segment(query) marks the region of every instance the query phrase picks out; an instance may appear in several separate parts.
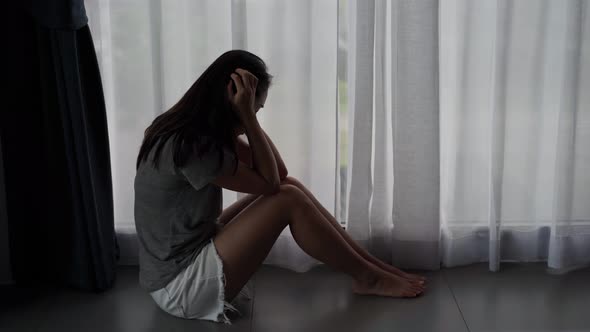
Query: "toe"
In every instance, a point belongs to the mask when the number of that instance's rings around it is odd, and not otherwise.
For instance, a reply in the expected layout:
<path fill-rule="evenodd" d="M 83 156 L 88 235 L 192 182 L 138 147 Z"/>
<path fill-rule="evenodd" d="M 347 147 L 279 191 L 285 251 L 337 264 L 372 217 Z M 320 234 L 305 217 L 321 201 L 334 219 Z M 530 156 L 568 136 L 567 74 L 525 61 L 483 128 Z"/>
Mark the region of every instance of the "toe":
<path fill-rule="evenodd" d="M 425 285 L 418 283 L 412 283 L 412 286 L 415 288 L 420 289 L 424 289 L 425 287 Z"/>
<path fill-rule="evenodd" d="M 412 290 L 416 292 L 421 292 L 424 290 L 421 288 L 417 287 L 413 287 Z"/>
<path fill-rule="evenodd" d="M 414 279 L 424 281 L 428 280 L 427 279 L 426 277 L 414 274 L 409 275 Z"/>

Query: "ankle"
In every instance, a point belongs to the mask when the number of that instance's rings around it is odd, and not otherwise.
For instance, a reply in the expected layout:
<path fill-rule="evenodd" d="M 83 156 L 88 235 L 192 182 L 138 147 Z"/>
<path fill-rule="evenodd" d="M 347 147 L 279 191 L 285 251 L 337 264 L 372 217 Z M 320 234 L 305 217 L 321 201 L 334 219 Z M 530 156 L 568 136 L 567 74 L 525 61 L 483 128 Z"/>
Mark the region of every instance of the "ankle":
<path fill-rule="evenodd" d="M 370 270 L 366 270 L 361 273 L 354 278 L 354 280 L 358 283 L 366 285 L 372 285 L 376 284 L 381 277 L 379 274 L 374 271 Z"/>

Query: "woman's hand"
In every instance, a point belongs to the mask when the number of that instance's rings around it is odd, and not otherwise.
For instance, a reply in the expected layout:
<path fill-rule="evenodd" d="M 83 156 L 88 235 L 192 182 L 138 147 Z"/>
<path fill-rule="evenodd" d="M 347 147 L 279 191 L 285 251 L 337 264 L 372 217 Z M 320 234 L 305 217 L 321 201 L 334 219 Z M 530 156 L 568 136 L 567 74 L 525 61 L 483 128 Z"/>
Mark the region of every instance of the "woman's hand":
<path fill-rule="evenodd" d="M 235 72 L 231 74 L 231 79 L 228 83 L 227 88 L 229 99 L 233 109 L 238 115 L 243 123 L 248 117 L 255 116 L 255 109 L 254 105 L 255 101 L 255 96 L 258 79 L 248 71 L 238 68 Z M 232 87 L 232 80 L 236 87 L 236 91 L 234 94 Z"/>

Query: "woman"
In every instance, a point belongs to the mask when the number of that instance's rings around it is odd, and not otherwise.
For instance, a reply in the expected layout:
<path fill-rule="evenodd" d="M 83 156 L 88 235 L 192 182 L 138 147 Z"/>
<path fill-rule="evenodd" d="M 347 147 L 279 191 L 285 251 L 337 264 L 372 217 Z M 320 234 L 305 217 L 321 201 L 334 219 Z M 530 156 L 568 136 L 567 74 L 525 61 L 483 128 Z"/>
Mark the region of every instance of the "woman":
<path fill-rule="evenodd" d="M 246 51 L 234 50 L 221 55 L 198 79 L 175 106 L 156 118 L 146 131 L 137 160 L 137 172 L 135 180 L 135 220 L 140 246 L 140 283 L 164 311 L 179 317 L 230 323 L 225 310 L 235 308 L 230 304 L 263 261 L 281 232 L 288 226 L 296 241 L 306 253 L 336 269 L 350 275 L 354 280 L 353 289 L 354 293 L 398 297 L 415 297 L 423 291 L 425 278 L 406 273 L 375 258 L 356 244 L 305 186 L 288 174 L 282 158 L 271 140 L 258 123 L 256 113 L 264 106 L 271 80 L 264 62 L 258 57 Z M 222 211 L 221 188 L 250 194 Z M 249 144 L 238 137 L 245 132 Z"/>

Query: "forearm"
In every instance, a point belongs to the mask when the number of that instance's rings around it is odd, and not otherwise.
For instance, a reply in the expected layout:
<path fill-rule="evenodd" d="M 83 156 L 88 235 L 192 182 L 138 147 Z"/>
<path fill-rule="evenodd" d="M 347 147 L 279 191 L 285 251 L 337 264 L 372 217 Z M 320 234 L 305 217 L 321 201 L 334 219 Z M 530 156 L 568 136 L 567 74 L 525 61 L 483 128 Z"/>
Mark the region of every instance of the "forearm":
<path fill-rule="evenodd" d="M 288 173 L 288 171 L 285 164 L 280 155 L 278 150 L 274 144 L 274 143 L 266 133 L 263 129 L 263 133 L 265 136 L 267 141 L 270 146 L 276 161 L 278 171 L 280 180 L 282 180 L 287 177 Z"/>
<path fill-rule="evenodd" d="M 251 150 L 249 144 L 244 140 L 237 136 L 236 140 L 237 156 L 239 160 L 247 165 L 252 168 L 253 167 Z"/>
<path fill-rule="evenodd" d="M 280 180 L 276 162 L 273 152 L 255 116 L 255 115 L 245 118 L 243 123 L 251 151 L 253 169 L 270 184 L 277 187 L 279 186 Z"/>
<path fill-rule="evenodd" d="M 275 158 L 280 179 L 282 180 L 286 178 L 288 174 L 288 171 L 284 162 L 274 143 L 266 133 L 263 128 L 262 130 L 272 151 Z M 252 168 L 252 157 L 251 150 L 248 143 L 239 137 L 236 138 L 237 144 L 237 151 L 238 159 Z"/>

